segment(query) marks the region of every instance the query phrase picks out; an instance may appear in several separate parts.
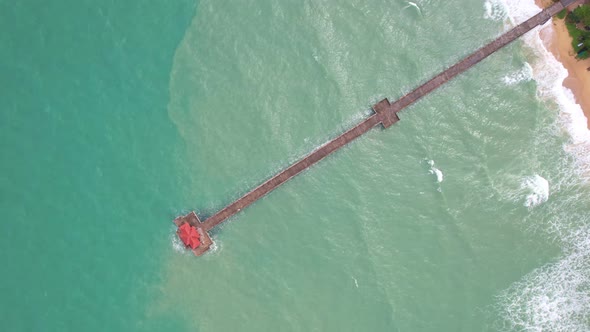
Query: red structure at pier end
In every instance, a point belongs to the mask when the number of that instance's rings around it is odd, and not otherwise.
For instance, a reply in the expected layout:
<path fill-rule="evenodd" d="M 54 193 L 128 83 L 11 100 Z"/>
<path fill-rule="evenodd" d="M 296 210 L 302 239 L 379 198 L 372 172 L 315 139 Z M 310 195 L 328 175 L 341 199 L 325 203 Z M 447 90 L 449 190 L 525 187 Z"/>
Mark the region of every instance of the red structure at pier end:
<path fill-rule="evenodd" d="M 495 52 L 534 28 L 547 22 L 551 17 L 559 12 L 577 0 L 557 0 L 550 6 L 484 46 L 405 95 L 391 104 L 388 99 L 384 99 L 373 106 L 374 113 L 360 123 L 315 150 L 303 158 L 269 179 L 202 222 L 194 212 L 177 218 L 173 221 L 179 228 L 178 234 L 186 245 L 198 256 L 207 251 L 212 244 L 208 231 L 239 212 L 295 176 L 370 130 L 379 124 L 387 128 L 399 121 L 398 113 L 405 108 L 460 74 L 464 72 Z M 188 224 L 198 232 L 198 237 L 190 229 L 182 224 Z"/>
<path fill-rule="evenodd" d="M 210 247 L 213 243 L 206 229 L 204 229 L 202 223 L 194 211 L 184 216 L 177 217 L 174 222 L 178 227 L 177 234 L 186 247 L 191 249 L 195 255 L 199 256 L 208 251 Z"/>

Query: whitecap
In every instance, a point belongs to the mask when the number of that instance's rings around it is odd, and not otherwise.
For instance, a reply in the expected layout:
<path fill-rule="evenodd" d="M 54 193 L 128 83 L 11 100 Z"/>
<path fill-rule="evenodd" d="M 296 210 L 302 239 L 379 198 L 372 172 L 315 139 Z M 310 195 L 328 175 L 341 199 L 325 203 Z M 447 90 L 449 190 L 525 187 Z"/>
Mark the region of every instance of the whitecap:
<path fill-rule="evenodd" d="M 532 271 L 501 294 L 499 302 L 501 315 L 508 331 L 564 331 L 573 332 L 590 330 L 590 229 L 587 216 L 582 215 L 569 208 L 571 204 L 578 206 L 580 198 L 575 195 L 566 202 L 560 202 L 552 206 L 552 212 L 543 216 L 543 220 L 538 223 L 546 225 L 547 236 L 562 247 L 563 253 L 558 260 Z M 575 170 L 583 175 L 588 168 L 590 145 L 590 132 L 587 127 L 587 121 L 580 106 L 576 103 L 572 92 L 563 86 L 563 81 L 568 75 L 567 71 L 545 46 L 540 32 L 543 31 L 543 37 L 551 37 L 553 29 L 545 29 L 552 23 L 550 21 L 542 27 L 534 29 L 522 37 L 525 45 L 533 51 L 537 58 L 531 60 L 532 75 L 537 84 L 537 95 L 541 100 L 554 102 L 560 107 L 559 122 L 567 131 L 572 139 L 563 146 L 565 151 L 576 157 Z M 522 180 L 520 194 L 524 196 L 524 205 L 531 208 L 545 202 L 549 197 L 549 182 L 537 174 Z M 505 0 L 510 25 L 518 24 L 541 11 L 532 0 Z"/>
<path fill-rule="evenodd" d="M 428 160 L 428 164 L 429 164 L 431 168 L 429 171 L 430 174 L 432 174 L 436 175 L 437 181 L 439 183 L 443 182 L 444 178 L 444 175 L 441 170 L 435 167 L 435 164 L 433 160 Z"/>
<path fill-rule="evenodd" d="M 500 21 L 504 20 L 507 16 L 506 7 L 502 1 L 498 0 L 486 0 L 484 4 L 484 8 L 485 10 L 484 14 L 484 18 L 496 21 Z"/>
<path fill-rule="evenodd" d="M 590 142 L 590 132 L 587 126 L 587 120 L 580 106 L 576 102 L 573 94 L 571 90 L 563 86 L 563 82 L 568 75 L 567 71 L 564 67 L 545 46 L 541 37 L 540 31 L 552 23 L 550 19 L 545 25 L 536 28 L 522 37 L 527 47 L 531 48 L 535 53 L 538 59 L 531 64 L 532 72 L 533 77 L 537 83 L 537 93 L 540 98 L 545 100 L 550 99 L 556 102 L 559 106 L 562 112 L 561 117 L 565 126 L 573 140 L 572 144 L 578 144 L 583 143 L 585 146 L 584 152 L 587 152 L 588 146 Z M 541 9 L 535 5 L 534 0 L 507 0 L 503 2 L 508 12 L 508 19 L 512 25 L 520 23 L 538 13 Z M 544 31 L 550 39 L 554 30 L 544 30 Z M 584 158 L 581 152 L 578 156 Z"/>
<path fill-rule="evenodd" d="M 536 174 L 535 175 L 527 177 L 522 181 L 521 185 L 521 189 L 526 190 L 526 195 L 525 199 L 524 206 L 531 208 L 539 205 L 547 201 L 549 197 L 549 182 L 544 178 Z"/>
<path fill-rule="evenodd" d="M 522 82 L 526 82 L 532 80 L 533 78 L 533 70 L 530 64 L 527 62 L 522 69 L 519 70 L 515 72 L 513 72 L 503 77 L 503 81 L 506 85 L 511 86 L 515 85 Z"/>
<path fill-rule="evenodd" d="M 175 252 L 183 254 L 186 254 L 188 251 L 185 246 L 179 238 L 176 233 L 176 228 L 173 229 L 175 230 L 171 233 L 170 240 L 171 244 Z"/>
<path fill-rule="evenodd" d="M 433 168 L 432 170 L 436 176 L 437 178 L 437 182 L 440 183 L 442 182 L 444 178 L 443 175 L 442 171 L 436 168 Z"/>
<path fill-rule="evenodd" d="M 564 256 L 554 263 L 546 265 L 531 272 L 520 281 L 514 284 L 499 296 L 502 316 L 509 331 L 538 331 L 569 332 L 588 331 L 590 319 L 590 261 L 590 233 L 588 228 L 583 230 L 573 233 L 568 242 L 575 244 Z"/>
<path fill-rule="evenodd" d="M 408 1 L 406 6 L 401 9 L 404 10 L 408 8 L 412 8 L 416 9 L 416 10 L 420 16 L 422 16 L 422 12 L 420 7 L 415 3 L 410 1 Z"/>

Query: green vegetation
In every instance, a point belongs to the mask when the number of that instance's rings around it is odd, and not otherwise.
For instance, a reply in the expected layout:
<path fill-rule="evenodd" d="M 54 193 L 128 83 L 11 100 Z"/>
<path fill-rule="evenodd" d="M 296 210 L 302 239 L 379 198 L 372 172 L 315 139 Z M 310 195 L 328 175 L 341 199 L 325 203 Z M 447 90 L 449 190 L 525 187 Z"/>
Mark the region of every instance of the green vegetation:
<path fill-rule="evenodd" d="M 590 58 L 589 49 L 590 51 L 590 5 L 586 4 L 578 7 L 573 11 L 566 14 L 561 12 L 556 15 L 559 19 L 565 17 L 565 23 L 572 39 L 572 46 L 577 55 L 577 58 L 582 59 Z"/>
<path fill-rule="evenodd" d="M 576 8 L 571 14 L 575 15 L 578 20 L 577 21 L 586 27 L 590 27 L 590 5 L 586 4 Z"/>
<path fill-rule="evenodd" d="M 556 13 L 556 17 L 560 19 L 564 19 L 566 16 L 568 12 L 567 13 L 567 9 L 564 9 L 561 11 L 557 14 Z"/>

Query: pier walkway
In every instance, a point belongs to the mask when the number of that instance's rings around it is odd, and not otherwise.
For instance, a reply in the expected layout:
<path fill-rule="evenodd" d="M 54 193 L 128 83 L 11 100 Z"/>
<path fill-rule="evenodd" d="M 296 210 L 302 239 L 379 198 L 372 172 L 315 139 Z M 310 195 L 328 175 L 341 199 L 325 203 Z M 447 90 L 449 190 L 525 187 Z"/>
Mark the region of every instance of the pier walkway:
<path fill-rule="evenodd" d="M 550 6 L 528 20 L 520 24 L 481 48 L 412 91 L 393 103 L 385 99 L 374 105 L 373 109 L 375 113 L 354 127 L 322 146 L 305 157 L 274 176 L 202 222 L 194 212 L 177 218 L 173 221 L 179 226 L 186 221 L 199 230 L 202 240 L 202 245 L 194 250 L 195 254 L 200 255 L 209 249 L 212 242 L 208 234 L 211 229 L 231 217 L 279 186 L 332 153 L 370 130 L 380 123 L 385 129 L 400 120 L 397 113 L 458 75 L 472 67 L 487 57 L 532 29 L 545 23 L 553 16 L 577 0 L 561 0 Z"/>

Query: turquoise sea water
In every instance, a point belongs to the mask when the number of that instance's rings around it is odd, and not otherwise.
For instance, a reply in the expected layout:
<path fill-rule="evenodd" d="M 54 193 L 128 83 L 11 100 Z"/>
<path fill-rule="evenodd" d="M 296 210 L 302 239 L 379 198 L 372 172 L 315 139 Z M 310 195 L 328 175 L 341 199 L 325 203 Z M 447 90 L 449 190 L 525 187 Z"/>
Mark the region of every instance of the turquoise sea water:
<path fill-rule="evenodd" d="M 200 259 L 180 248 L 171 219 L 193 209 L 203 216 L 208 216 L 301 156 L 363 119 L 376 100 L 398 97 L 507 29 L 520 14 L 513 3 L 456 0 L 441 2 L 430 0 L 415 1 L 420 10 L 403 1 L 305 1 L 298 3 L 274 0 L 214 1 L 9 2 L 0 0 L 0 58 L 2 94 L 0 167 L 1 257 L 0 327 L 6 331 L 438 331 L 590 331 L 590 259 L 587 170 L 587 142 L 573 134 L 567 108 L 546 84 L 560 78 L 543 68 L 543 54 L 528 40 L 516 42 L 403 112 L 401 122 L 388 130 L 377 128 L 267 196 L 214 231 L 216 249 Z"/>

